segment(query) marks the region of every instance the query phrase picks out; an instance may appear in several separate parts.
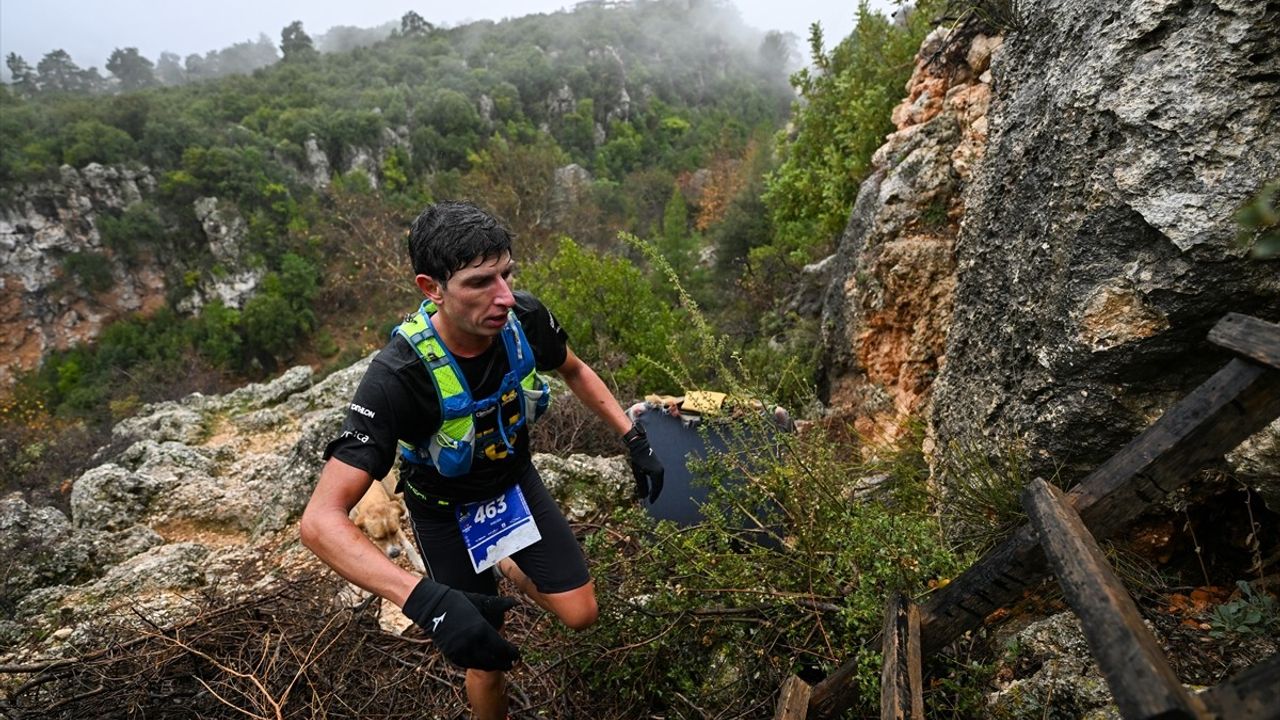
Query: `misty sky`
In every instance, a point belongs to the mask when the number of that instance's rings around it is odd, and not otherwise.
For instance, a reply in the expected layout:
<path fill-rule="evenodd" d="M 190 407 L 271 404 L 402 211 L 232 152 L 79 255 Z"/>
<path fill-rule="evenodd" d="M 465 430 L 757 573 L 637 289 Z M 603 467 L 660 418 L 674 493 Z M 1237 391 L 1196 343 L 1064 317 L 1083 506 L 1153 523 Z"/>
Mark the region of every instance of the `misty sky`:
<path fill-rule="evenodd" d="M 192 53 L 202 54 L 265 34 L 278 45 L 282 28 L 294 20 L 302 20 L 306 31 L 314 37 L 337 25 L 372 27 L 396 20 L 412 8 L 431 23 L 453 26 L 474 19 L 497 19 L 572 8 L 575 3 L 558 0 L 465 0 L 461 2 L 428 3 L 405 0 L 358 0 L 341 3 L 330 0 L 225 0 L 203 3 L 145 0 L 0 0 L 0 55 L 16 52 L 34 67 L 42 56 L 53 49 L 65 49 L 80 67 L 96 66 L 104 74 L 106 59 L 116 47 L 137 47 L 142 55 L 154 61 L 162 51 L 172 51 L 183 57 Z M 857 0 L 733 0 L 747 24 L 762 30 L 778 29 L 798 35 L 797 50 L 808 60 L 806 45 L 809 23 L 822 22 L 828 47 L 851 31 L 857 7 Z M 894 8 L 893 0 L 870 0 L 871 7 L 887 13 Z"/>

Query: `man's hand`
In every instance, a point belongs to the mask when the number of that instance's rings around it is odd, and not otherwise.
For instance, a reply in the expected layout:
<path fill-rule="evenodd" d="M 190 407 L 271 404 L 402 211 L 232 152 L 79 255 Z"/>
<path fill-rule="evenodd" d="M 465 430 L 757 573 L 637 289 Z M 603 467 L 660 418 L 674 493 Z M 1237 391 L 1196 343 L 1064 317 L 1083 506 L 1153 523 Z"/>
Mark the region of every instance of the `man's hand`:
<path fill-rule="evenodd" d="M 650 503 L 654 503 L 662 491 L 664 482 L 664 468 L 650 446 L 644 430 L 636 424 L 622 438 L 628 449 L 630 465 L 636 480 L 636 498 L 647 498 Z"/>
<path fill-rule="evenodd" d="M 433 641 L 448 660 L 462 667 L 489 671 L 508 670 L 521 658 L 518 649 L 499 635 L 497 631 L 503 624 L 505 612 L 516 604 L 514 599 L 480 595 L 458 591 L 424 577 L 410 594 L 403 607 L 403 613 L 430 635 Z"/>
<path fill-rule="evenodd" d="M 463 592 L 463 594 L 473 605 L 494 630 L 499 630 L 503 627 L 505 620 L 505 612 L 518 604 L 513 598 L 483 594 L 479 593 Z"/>

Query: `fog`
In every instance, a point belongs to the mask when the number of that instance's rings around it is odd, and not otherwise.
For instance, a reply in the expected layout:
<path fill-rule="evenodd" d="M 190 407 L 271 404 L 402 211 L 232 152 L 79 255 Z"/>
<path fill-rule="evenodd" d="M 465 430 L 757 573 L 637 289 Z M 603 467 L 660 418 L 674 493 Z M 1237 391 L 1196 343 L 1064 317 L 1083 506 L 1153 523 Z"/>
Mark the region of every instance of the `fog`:
<path fill-rule="evenodd" d="M 403 0 L 363 0 L 358 3 L 230 0 L 204 5 L 146 0 L 118 0 L 108 3 L 97 0 L 3 0 L 0 4 L 0 55 L 19 54 L 33 67 L 48 51 L 65 49 L 79 66 L 102 68 L 114 48 L 134 47 L 153 62 L 165 51 L 184 57 L 193 53 L 202 54 L 238 43 L 254 42 L 263 34 L 279 45 L 281 28 L 298 19 L 313 38 L 334 29 L 371 28 L 398 21 L 405 12 L 413 9 L 433 24 L 452 26 L 473 20 L 505 18 L 572 8 L 575 3 L 558 0 L 475 0 L 463 3 L 414 3 Z M 737 0 L 736 5 L 745 24 L 762 31 L 779 30 L 795 34 L 797 51 L 807 60 L 807 31 L 812 22 L 821 22 L 828 45 L 852 31 L 858 3 L 815 0 Z M 892 0 L 871 0 L 870 6 L 888 14 L 896 6 Z M 0 69 L 7 80 L 8 69 Z"/>

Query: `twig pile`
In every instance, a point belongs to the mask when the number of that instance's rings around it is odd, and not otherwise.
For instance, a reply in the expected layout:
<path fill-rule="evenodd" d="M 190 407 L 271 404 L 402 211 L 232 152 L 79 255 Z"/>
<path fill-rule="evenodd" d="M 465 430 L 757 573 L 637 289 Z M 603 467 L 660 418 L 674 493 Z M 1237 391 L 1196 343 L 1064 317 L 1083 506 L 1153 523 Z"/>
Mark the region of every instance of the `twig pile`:
<path fill-rule="evenodd" d="M 292 582 L 267 596 L 232 603 L 209 597 L 204 610 L 186 622 L 167 630 L 153 625 L 139 633 L 136 624 L 107 629 L 101 649 L 78 657 L 22 665 L 0 666 L 0 673 L 21 681 L 0 700 L 0 714 L 13 718 L 253 718 L 273 720 L 288 718 L 410 718 L 463 716 L 462 673 L 445 663 L 427 641 L 393 635 L 379 629 L 372 603 L 336 610 L 332 604 L 335 587 L 333 579 L 315 577 Z"/>

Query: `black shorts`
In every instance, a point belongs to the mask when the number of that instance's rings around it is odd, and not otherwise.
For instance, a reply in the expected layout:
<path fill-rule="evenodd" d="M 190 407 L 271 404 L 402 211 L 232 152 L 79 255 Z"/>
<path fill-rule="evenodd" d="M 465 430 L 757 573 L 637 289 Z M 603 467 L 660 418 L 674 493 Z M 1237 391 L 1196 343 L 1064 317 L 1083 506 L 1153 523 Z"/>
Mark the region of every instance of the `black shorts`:
<path fill-rule="evenodd" d="M 558 593 L 576 589 L 586 584 L 590 579 L 582 551 L 566 520 L 540 478 L 531 462 L 518 481 L 541 536 L 539 541 L 515 553 L 512 558 L 541 593 Z M 431 578 L 454 589 L 493 595 L 497 595 L 497 581 L 492 571 L 474 572 L 454 511 L 438 511 L 410 512 L 417 542 Z"/>

